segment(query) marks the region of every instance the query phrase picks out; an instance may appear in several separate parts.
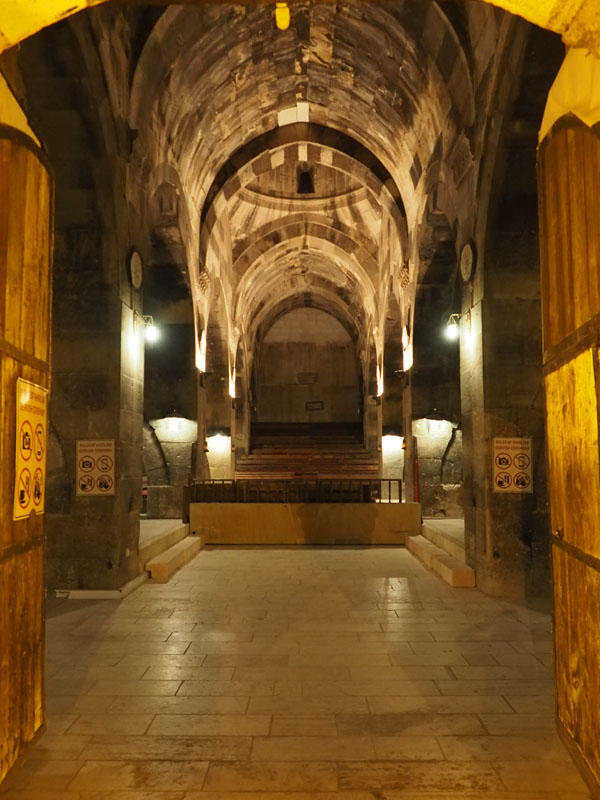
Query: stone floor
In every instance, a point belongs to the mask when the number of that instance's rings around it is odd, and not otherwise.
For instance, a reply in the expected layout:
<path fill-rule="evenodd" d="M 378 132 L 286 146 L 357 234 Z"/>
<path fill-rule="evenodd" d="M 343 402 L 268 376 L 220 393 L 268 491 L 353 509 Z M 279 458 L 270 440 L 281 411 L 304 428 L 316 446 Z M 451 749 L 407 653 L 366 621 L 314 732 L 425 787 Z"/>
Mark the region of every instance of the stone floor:
<path fill-rule="evenodd" d="M 550 624 L 547 616 L 489 599 L 475 590 L 449 588 L 401 548 L 207 548 L 166 585 L 145 584 L 123 601 L 65 601 L 50 606 L 48 626 L 48 731 L 0 789 L 0 800 L 285 800 L 442 800 L 587 800 L 589 796 L 554 732 Z"/>

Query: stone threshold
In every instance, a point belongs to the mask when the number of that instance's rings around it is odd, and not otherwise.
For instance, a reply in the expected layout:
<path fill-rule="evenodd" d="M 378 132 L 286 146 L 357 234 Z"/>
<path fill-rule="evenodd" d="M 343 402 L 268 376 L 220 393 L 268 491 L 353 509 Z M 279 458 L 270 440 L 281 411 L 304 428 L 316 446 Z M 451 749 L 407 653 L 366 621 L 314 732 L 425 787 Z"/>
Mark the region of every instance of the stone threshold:
<path fill-rule="evenodd" d="M 122 586 L 121 588 L 112 590 L 100 589 L 81 590 L 79 589 L 58 589 L 54 590 L 55 596 L 60 599 L 81 600 L 105 600 L 109 599 L 120 600 L 126 597 L 148 580 L 148 575 L 144 572 Z"/>

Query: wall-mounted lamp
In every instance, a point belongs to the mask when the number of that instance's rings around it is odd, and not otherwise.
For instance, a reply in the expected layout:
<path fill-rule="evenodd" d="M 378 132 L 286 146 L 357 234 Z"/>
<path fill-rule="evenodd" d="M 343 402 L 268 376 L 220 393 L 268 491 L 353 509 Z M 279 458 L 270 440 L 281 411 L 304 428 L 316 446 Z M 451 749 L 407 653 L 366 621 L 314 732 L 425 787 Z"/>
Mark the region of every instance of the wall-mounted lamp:
<path fill-rule="evenodd" d="M 290 11 L 286 2 L 275 2 L 275 21 L 278 29 L 284 31 L 288 29 L 290 24 Z"/>
<path fill-rule="evenodd" d="M 446 338 L 451 341 L 456 341 L 459 337 L 459 322 L 461 318 L 461 314 L 454 313 L 449 316 L 444 333 Z"/>
<path fill-rule="evenodd" d="M 467 333 L 470 333 L 471 329 L 471 311 L 469 310 L 463 314 L 454 313 L 450 314 L 445 329 L 444 334 L 447 339 L 451 341 L 455 341 L 458 340 L 460 333 L 459 324 L 462 319 L 465 319 Z"/>
<path fill-rule="evenodd" d="M 152 343 L 156 342 L 160 337 L 160 331 L 154 323 L 153 317 L 150 315 L 142 315 L 141 318 L 144 325 L 144 337 L 147 342 Z"/>

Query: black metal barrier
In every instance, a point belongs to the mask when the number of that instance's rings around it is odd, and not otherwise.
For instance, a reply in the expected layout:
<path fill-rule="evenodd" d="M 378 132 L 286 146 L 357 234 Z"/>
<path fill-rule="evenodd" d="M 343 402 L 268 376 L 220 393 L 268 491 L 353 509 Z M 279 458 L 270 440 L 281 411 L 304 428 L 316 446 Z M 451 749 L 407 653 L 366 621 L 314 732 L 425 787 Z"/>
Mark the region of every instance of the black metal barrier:
<path fill-rule="evenodd" d="M 401 479 L 295 479 L 260 479 L 210 480 L 198 481 L 188 485 L 184 494 L 186 503 L 363 503 L 367 502 L 396 503 L 403 501 Z"/>

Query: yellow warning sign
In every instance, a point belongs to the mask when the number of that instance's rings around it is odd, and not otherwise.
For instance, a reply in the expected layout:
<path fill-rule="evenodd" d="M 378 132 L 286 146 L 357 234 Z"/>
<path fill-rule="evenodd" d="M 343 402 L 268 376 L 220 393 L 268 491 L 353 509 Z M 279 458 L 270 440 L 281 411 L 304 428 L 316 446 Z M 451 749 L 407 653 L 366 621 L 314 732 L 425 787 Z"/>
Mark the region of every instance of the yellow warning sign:
<path fill-rule="evenodd" d="M 47 438 L 47 410 L 48 390 L 18 377 L 16 385 L 16 437 L 15 482 L 13 520 L 27 518 L 32 511 L 37 514 L 44 514 Z"/>

